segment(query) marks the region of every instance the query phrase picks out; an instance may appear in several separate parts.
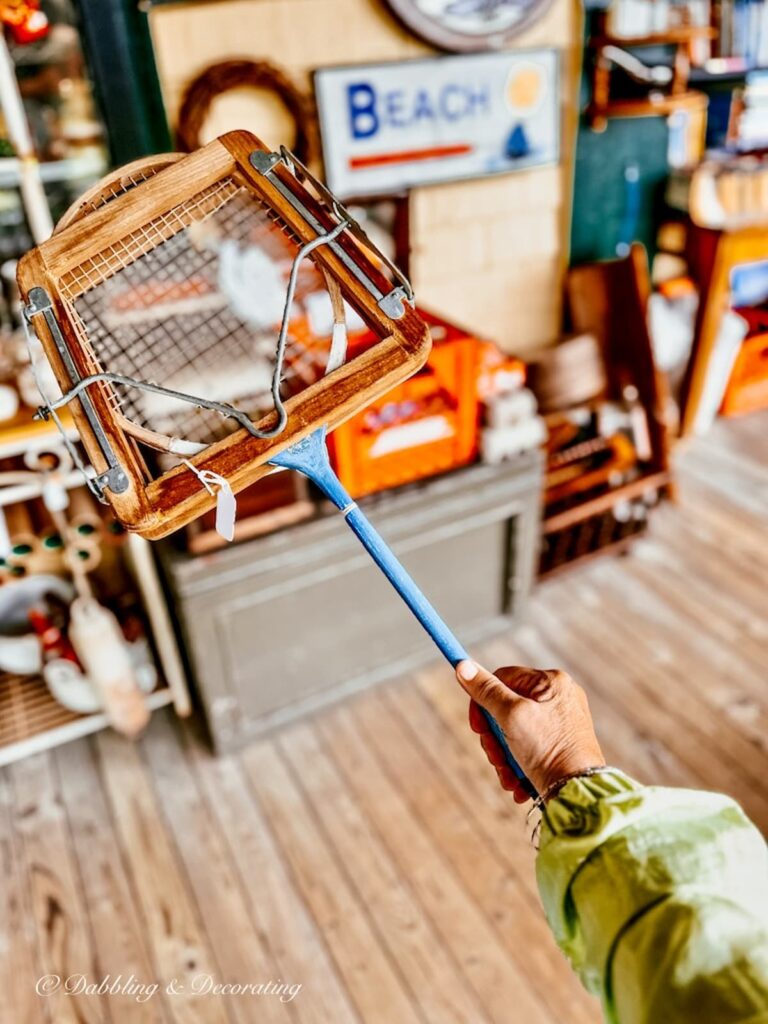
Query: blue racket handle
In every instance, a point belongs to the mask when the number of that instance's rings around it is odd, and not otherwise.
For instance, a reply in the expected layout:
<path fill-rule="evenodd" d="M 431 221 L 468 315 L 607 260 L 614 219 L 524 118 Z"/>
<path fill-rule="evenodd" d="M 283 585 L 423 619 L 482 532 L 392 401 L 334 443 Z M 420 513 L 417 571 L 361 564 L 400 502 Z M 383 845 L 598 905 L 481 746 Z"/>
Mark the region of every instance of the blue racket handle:
<path fill-rule="evenodd" d="M 343 514 L 348 525 L 449 662 L 455 668 L 458 663 L 469 658 L 468 654 L 364 514 L 348 494 L 330 465 L 323 428 L 280 453 L 271 460 L 272 464 L 299 471 L 312 480 Z M 505 735 L 491 714 L 482 709 L 492 731 L 502 748 L 508 764 L 530 797 L 535 798 L 538 794 L 510 751 Z"/>

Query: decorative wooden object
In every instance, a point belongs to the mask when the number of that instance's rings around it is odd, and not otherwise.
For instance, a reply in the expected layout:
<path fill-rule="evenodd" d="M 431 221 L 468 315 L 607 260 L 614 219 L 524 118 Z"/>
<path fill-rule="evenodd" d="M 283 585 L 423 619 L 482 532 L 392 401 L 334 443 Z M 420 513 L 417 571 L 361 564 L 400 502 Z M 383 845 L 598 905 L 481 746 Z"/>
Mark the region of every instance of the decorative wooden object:
<path fill-rule="evenodd" d="M 105 729 L 109 723 L 104 711 L 83 715 L 70 711 L 57 702 L 40 676 L 17 676 L 0 672 L 0 766 L 2 766 L 89 734 Z M 172 703 L 172 693 L 168 687 L 160 687 L 146 698 L 148 709 L 154 710 Z"/>
<path fill-rule="evenodd" d="M 187 85 L 181 101 L 176 136 L 180 149 L 190 153 L 202 146 L 201 133 L 214 100 L 225 92 L 245 87 L 275 92 L 291 116 L 295 126 L 295 137 L 290 147 L 304 163 L 312 163 L 317 151 L 314 111 L 311 100 L 301 91 L 281 68 L 265 61 L 237 60 L 226 60 L 209 65 Z"/>
<path fill-rule="evenodd" d="M 549 413 L 583 404 L 599 397 L 605 390 L 606 382 L 602 351 L 595 337 L 590 332 L 561 340 L 557 345 L 543 351 L 529 364 L 528 385 L 534 393 L 541 413 Z"/>
<path fill-rule="evenodd" d="M 141 158 L 126 165 L 96 183 L 76 199 L 57 222 L 55 229 L 57 234 L 114 199 L 152 177 L 161 170 L 184 158 L 182 153 L 165 153 Z"/>
<path fill-rule="evenodd" d="M 601 17 L 599 32 L 590 38 L 588 45 L 593 52 L 592 79 L 592 97 L 586 112 L 588 122 L 594 132 L 606 131 L 608 119 L 614 117 L 642 117 L 654 115 L 668 115 L 678 110 L 705 111 L 709 100 L 705 94 L 687 89 L 694 45 L 698 40 L 715 38 L 717 33 L 709 26 L 682 25 L 660 33 L 636 37 L 613 36 L 606 26 L 606 19 L 604 13 Z M 609 47 L 630 48 L 669 45 L 676 47 L 671 81 L 665 91 L 649 86 L 648 95 L 640 98 L 622 99 L 611 98 L 611 79 L 613 63 L 605 51 Z"/>
<path fill-rule="evenodd" d="M 576 266 L 569 271 L 566 286 L 571 323 L 574 329 L 595 334 L 602 348 L 608 385 L 607 398 L 620 399 L 624 387 L 630 384 L 637 388 L 639 400 L 646 412 L 652 451 L 651 468 L 665 473 L 669 470 L 668 441 L 665 415 L 667 388 L 665 379 L 656 369 L 646 321 L 646 310 L 651 288 L 646 254 L 642 245 L 634 243 L 627 258 Z"/>
<path fill-rule="evenodd" d="M 233 132 L 163 169 L 56 234 L 21 260 L 18 275 L 23 301 L 45 294 L 79 379 L 110 368 L 98 360 L 75 304 L 81 297 L 209 213 L 235 191 L 273 211 L 275 221 L 296 246 L 316 240 L 319 232 L 296 207 L 294 199 L 323 232 L 330 232 L 340 223 L 318 190 L 301 181 L 286 163 L 276 159 L 265 174 L 253 164 L 272 160 L 258 139 L 246 132 Z M 343 230 L 333 245 L 320 245 L 311 255 L 312 262 L 330 278 L 337 281 L 344 296 L 379 340 L 369 349 L 286 400 L 287 426 L 276 439 L 259 438 L 241 428 L 189 458 L 195 468 L 225 477 L 235 493 L 273 470 L 266 461 L 326 423 L 331 428 L 422 366 L 430 347 L 427 327 L 379 268 L 381 264 L 352 230 Z M 118 518 L 129 528 L 151 539 L 166 535 L 214 506 L 215 498 L 184 465 L 158 474 L 148 468 L 138 445 L 158 446 L 157 435 L 123 415 L 113 386 L 101 381 L 88 387 L 91 417 L 79 397 L 71 405 L 77 426 L 96 471 L 113 484 L 104 491 Z M 31 318 L 63 390 L 70 389 L 73 377 L 64 362 L 48 317 L 41 312 Z M 277 413 L 271 412 L 254 424 L 261 432 L 275 426 Z M 119 173 L 105 188 L 119 189 Z M 105 439 L 112 458 L 105 454 Z"/>
<path fill-rule="evenodd" d="M 631 385 L 637 389 L 638 399 L 647 419 L 652 457 L 643 464 L 640 476 L 618 486 L 610 486 L 609 477 L 614 469 L 626 468 L 632 460 L 627 446 L 615 439 L 599 439 L 595 442 L 613 450 L 613 458 L 586 481 L 597 486 L 583 494 L 583 500 L 557 511 L 546 512 L 543 527 L 544 538 L 540 574 L 546 575 L 599 552 L 626 547 L 645 525 L 634 518 L 623 519 L 615 513 L 623 507 L 631 509 L 653 493 L 670 494 L 672 489 L 665 418 L 666 382 L 656 370 L 646 323 L 646 309 L 650 288 L 646 254 L 642 246 L 635 244 L 626 258 L 577 266 L 569 272 L 566 287 L 572 329 L 595 335 L 601 348 L 607 385 L 605 398 L 620 401 L 624 387 Z M 572 480 L 565 489 L 571 494 L 580 489 Z"/>

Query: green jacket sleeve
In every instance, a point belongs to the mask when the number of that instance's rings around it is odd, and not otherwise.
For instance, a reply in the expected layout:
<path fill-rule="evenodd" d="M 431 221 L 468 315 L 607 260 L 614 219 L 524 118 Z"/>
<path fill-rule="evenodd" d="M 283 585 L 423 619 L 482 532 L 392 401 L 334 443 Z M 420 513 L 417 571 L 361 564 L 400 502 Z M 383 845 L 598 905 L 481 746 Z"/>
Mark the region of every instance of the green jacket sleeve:
<path fill-rule="evenodd" d="M 536 873 L 546 915 L 557 941 L 589 991 L 600 997 L 609 1024 L 768 1024 L 768 851 L 761 835 L 736 803 L 724 795 L 689 790 L 642 786 L 619 771 L 608 770 L 593 776 L 572 780 L 545 806 Z"/>

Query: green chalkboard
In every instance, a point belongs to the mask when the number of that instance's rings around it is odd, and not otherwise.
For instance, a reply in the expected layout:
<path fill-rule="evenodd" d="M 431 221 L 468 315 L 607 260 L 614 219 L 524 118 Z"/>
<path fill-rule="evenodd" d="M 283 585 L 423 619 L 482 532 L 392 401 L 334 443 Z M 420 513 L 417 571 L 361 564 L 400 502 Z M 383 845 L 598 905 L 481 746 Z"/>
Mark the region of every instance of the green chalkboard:
<path fill-rule="evenodd" d="M 610 119 L 604 134 L 593 133 L 585 123 L 579 128 L 575 166 L 573 214 L 571 229 L 570 260 L 575 263 L 614 257 L 622 252 L 621 247 L 633 241 L 643 242 L 652 257 L 655 246 L 655 237 L 661 212 L 665 182 L 668 174 L 667 155 L 668 129 L 666 119 L 661 117 Z"/>
<path fill-rule="evenodd" d="M 569 258 L 574 263 L 610 258 L 626 252 L 621 249 L 633 241 L 643 242 L 652 257 L 655 246 L 655 237 L 663 202 L 663 192 L 667 174 L 668 126 L 666 117 L 611 118 L 604 133 L 594 133 L 582 117 L 578 131 L 575 160 L 573 209 Z M 590 98 L 590 51 L 585 45 L 585 63 L 580 92 L 580 109 L 584 110 Z M 585 22 L 585 44 L 594 26 L 595 12 L 588 12 Z"/>

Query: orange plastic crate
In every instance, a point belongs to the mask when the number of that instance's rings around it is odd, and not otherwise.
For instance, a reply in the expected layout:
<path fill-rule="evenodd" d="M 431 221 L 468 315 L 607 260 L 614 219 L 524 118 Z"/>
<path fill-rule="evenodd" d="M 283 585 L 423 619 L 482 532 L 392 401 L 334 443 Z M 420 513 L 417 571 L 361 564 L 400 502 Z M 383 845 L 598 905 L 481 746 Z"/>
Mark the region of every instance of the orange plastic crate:
<path fill-rule="evenodd" d="M 339 478 L 352 496 L 357 497 L 401 485 L 464 465 L 472 461 L 477 455 L 478 396 L 477 387 L 479 340 L 458 328 L 421 311 L 433 330 L 434 342 L 427 364 L 420 371 L 335 430 L 330 439 L 332 460 Z"/>
<path fill-rule="evenodd" d="M 737 416 L 768 407 L 768 333 L 760 333 L 746 339 L 743 343 L 734 364 L 721 406 L 721 414 L 725 416 Z"/>

